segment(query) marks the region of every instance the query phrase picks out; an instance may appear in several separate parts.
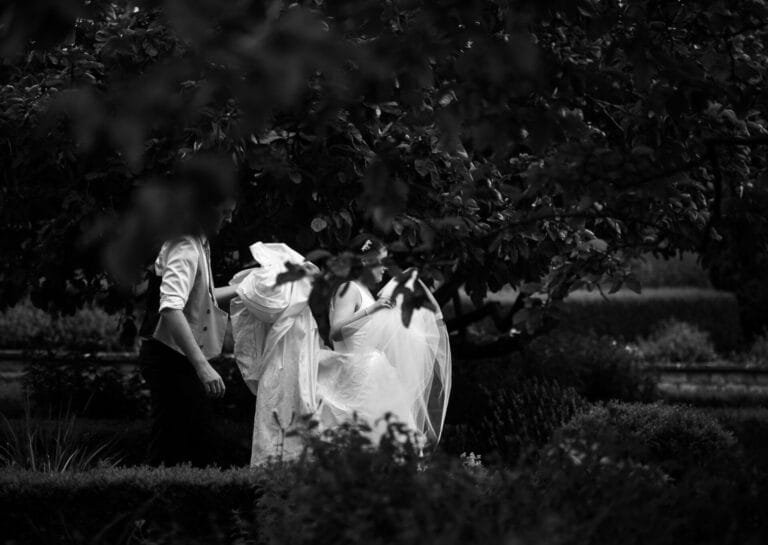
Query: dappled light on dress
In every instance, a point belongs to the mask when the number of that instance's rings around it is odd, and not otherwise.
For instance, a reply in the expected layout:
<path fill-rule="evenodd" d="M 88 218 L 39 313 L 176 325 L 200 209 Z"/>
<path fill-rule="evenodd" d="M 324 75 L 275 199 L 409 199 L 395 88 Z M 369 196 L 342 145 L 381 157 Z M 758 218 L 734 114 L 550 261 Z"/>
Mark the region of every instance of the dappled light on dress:
<path fill-rule="evenodd" d="M 238 285 L 238 297 L 232 301 L 231 310 L 236 358 L 245 382 L 256 396 L 252 457 L 252 465 L 263 464 L 271 455 L 291 459 L 302 451 L 299 435 L 286 435 L 286 431 L 299 424 L 303 416 L 313 415 L 322 428 L 331 428 L 356 419 L 368 422 L 371 426 L 370 439 L 377 443 L 386 429 L 385 415 L 390 414 L 433 444 L 439 441 L 450 391 L 451 361 L 447 331 L 440 314 L 424 308 L 414 310 L 408 328 L 402 322 L 402 295 L 396 296 L 393 309 L 377 311 L 343 327 L 343 340 L 334 344 L 334 351 L 322 346 L 316 323 L 307 304 L 311 288 L 311 274 L 292 282 L 278 283 L 277 276 L 288 269 L 286 262 L 308 266 L 303 257 L 285 245 L 256 243 L 250 250 L 261 267 L 239 273 L 231 282 Z M 368 290 L 352 282 L 349 288 L 359 290 L 364 307 L 374 304 L 373 297 Z M 414 290 L 418 281 L 414 274 L 409 281 L 409 288 Z M 394 280 L 384 288 L 392 293 Z"/>
<path fill-rule="evenodd" d="M 286 431 L 300 421 L 301 416 L 314 413 L 317 407 L 316 392 L 317 366 L 320 346 L 316 323 L 308 306 L 308 299 L 311 289 L 311 281 L 307 278 L 292 282 L 277 284 L 277 275 L 286 271 L 285 262 L 302 263 L 305 258 L 282 243 L 257 243 L 251 246 L 251 253 L 261 267 L 238 273 L 230 283 L 238 285 L 238 297 L 231 302 L 231 314 L 237 363 L 246 383 L 256 398 L 251 464 L 255 465 L 266 461 L 271 456 L 296 457 L 303 448 L 300 438 L 286 435 Z"/>

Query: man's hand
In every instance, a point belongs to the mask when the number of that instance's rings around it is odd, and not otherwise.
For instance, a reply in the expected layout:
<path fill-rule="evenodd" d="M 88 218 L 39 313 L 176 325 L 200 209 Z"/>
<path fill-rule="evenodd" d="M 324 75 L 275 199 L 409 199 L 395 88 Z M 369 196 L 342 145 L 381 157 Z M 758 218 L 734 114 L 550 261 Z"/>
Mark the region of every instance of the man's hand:
<path fill-rule="evenodd" d="M 198 363 L 195 367 L 198 376 L 204 387 L 207 394 L 212 397 L 222 397 L 225 393 L 226 389 L 223 380 L 217 371 L 212 367 L 208 361 Z"/>

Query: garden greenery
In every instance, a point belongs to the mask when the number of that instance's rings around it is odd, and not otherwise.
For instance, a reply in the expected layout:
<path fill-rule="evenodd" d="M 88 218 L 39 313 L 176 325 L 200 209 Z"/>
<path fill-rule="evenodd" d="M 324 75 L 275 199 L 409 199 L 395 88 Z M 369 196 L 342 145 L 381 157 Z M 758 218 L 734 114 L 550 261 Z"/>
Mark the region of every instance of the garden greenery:
<path fill-rule="evenodd" d="M 151 258 L 158 219 L 151 206 L 116 222 L 129 206 L 137 183 L 164 177 L 181 158 L 206 150 L 232 159 L 241 170 L 242 200 L 232 228 L 215 242 L 215 268 L 224 280 L 250 260 L 247 248 L 254 240 L 281 240 L 319 260 L 330 277 L 345 276 L 351 262 L 337 252 L 360 230 L 378 230 L 402 265 L 418 265 L 427 281 L 441 284 L 437 298 L 443 304 L 464 287 L 476 306 L 448 325 L 455 331 L 494 311 L 484 297 L 508 285 L 520 289 L 515 305 L 498 320 L 524 332 L 516 338 L 498 338 L 495 354 L 522 347 L 546 321 L 553 305 L 540 305 L 542 293 L 555 303 L 580 287 L 641 288 L 631 268 L 631 259 L 651 252 L 664 258 L 700 250 L 720 286 L 736 290 L 750 329 L 764 324 L 766 217 L 765 155 L 766 103 L 763 81 L 768 59 L 764 46 L 768 8 L 763 2 L 519 1 L 381 2 L 377 0 L 316 1 L 266 4 L 243 2 L 224 8 L 215 0 L 162 3 L 59 1 L 55 10 L 42 0 L 30 0 L 29 9 L 1 8 L 10 30 L 0 38 L 3 82 L 0 92 L 4 200 L 0 305 L 11 305 L 32 287 L 34 303 L 70 311 L 95 298 L 114 310 L 128 301 L 104 272 L 102 243 L 136 231 L 118 251 L 106 253 L 114 273 L 132 252 L 136 266 Z"/>
<path fill-rule="evenodd" d="M 657 325 L 656 329 L 646 338 L 639 338 L 638 347 L 641 357 L 653 362 L 671 362 L 688 363 L 711 362 L 718 358 L 709 334 L 703 331 L 694 325 L 673 319 L 667 319 Z"/>
<path fill-rule="evenodd" d="M 304 456 L 292 463 L 278 460 L 263 468 L 231 470 L 179 468 L 115 468 L 63 473 L 0 471 L 0 509 L 4 514 L 4 537 L 21 542 L 44 539 L 82 544 L 95 539 L 115 543 L 262 543 L 277 544 L 438 543 L 474 544 L 505 543 L 511 538 L 551 544 L 671 544 L 691 541 L 708 545 L 759 542 L 768 535 L 768 522 L 761 515 L 766 495 L 766 465 L 746 458 L 732 436 L 711 419 L 680 407 L 612 405 L 576 417 L 522 466 L 502 467 L 485 466 L 478 457 L 450 458 L 437 454 L 425 459 L 396 425 L 376 450 L 354 424 L 320 434 L 307 431 L 308 448 Z"/>

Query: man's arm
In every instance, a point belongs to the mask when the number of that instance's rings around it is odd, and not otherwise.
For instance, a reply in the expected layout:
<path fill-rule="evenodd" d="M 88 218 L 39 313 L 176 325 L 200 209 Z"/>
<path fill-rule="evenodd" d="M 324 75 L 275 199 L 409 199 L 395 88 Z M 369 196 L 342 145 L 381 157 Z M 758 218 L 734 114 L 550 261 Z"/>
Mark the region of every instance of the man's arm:
<path fill-rule="evenodd" d="M 161 311 L 160 320 L 166 323 L 173 339 L 192 365 L 205 388 L 207 393 L 213 396 L 220 397 L 225 394 L 225 385 L 220 376 L 205 358 L 197 343 L 187 320 L 182 311 L 178 309 L 165 308 Z"/>
<path fill-rule="evenodd" d="M 224 306 L 233 298 L 237 295 L 237 286 L 228 285 L 230 286 L 217 287 L 213 290 L 216 301 L 219 306 Z"/>

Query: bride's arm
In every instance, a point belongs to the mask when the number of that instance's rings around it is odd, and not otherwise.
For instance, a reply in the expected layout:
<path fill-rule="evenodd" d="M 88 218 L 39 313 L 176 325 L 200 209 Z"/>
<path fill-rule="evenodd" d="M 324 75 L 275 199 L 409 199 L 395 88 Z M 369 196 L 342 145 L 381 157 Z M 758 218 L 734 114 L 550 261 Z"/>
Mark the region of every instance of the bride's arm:
<path fill-rule="evenodd" d="M 343 339 L 342 329 L 357 320 L 370 314 L 381 308 L 385 308 L 389 306 L 387 301 L 381 299 L 372 305 L 366 308 L 360 308 L 362 301 L 359 291 L 348 287 L 339 289 L 334 296 L 333 303 L 333 311 L 330 315 L 330 338 L 334 341 L 339 341 Z"/>

